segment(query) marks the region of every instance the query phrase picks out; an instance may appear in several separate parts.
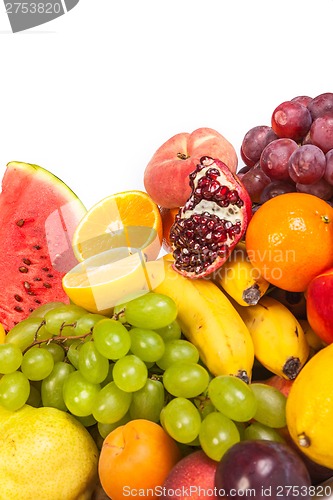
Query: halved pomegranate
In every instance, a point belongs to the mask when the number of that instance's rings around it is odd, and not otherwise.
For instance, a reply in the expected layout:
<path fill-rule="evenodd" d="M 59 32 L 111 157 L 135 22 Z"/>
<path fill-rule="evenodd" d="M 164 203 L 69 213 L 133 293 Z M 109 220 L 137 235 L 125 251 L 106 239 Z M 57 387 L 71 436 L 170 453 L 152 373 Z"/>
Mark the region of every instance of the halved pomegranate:
<path fill-rule="evenodd" d="M 174 268 L 180 273 L 190 278 L 202 278 L 212 273 L 222 266 L 239 240 L 243 237 L 252 214 L 252 205 L 250 197 L 244 186 L 235 174 L 231 173 L 227 166 L 219 160 L 205 156 L 201 158 L 196 168 L 189 176 L 192 191 L 190 196 L 183 207 L 181 207 L 170 230 L 170 240 L 173 248 Z"/>

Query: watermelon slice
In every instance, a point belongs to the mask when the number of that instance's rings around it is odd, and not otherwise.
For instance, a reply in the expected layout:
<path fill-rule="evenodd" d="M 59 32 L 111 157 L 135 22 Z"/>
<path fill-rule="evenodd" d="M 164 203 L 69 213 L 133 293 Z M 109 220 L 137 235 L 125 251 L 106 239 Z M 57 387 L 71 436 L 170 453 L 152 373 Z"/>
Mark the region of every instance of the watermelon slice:
<path fill-rule="evenodd" d="M 53 301 L 70 302 L 62 287 L 62 279 L 65 273 L 77 264 L 71 245 L 72 236 L 78 223 L 86 212 L 84 205 L 67 185 L 47 170 L 36 165 L 19 162 L 9 162 L 3 178 L 0 199 L 0 322 L 7 332 L 16 324 L 27 317 L 34 309 L 42 304 Z"/>

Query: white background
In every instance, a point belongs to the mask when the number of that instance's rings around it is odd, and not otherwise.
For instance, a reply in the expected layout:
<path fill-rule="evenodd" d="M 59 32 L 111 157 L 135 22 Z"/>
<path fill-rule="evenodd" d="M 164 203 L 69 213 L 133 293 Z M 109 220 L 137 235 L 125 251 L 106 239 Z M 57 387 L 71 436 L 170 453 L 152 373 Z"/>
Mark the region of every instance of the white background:
<path fill-rule="evenodd" d="M 1 178 L 8 162 L 14 160 L 36 163 L 50 170 L 64 180 L 79 196 L 88 208 L 108 194 L 128 189 L 142 189 L 144 168 L 157 148 L 174 134 L 204 126 L 214 128 L 232 142 L 238 154 L 243 135 L 254 125 L 270 124 L 271 113 L 278 104 L 297 95 L 315 95 L 333 90 L 333 0 L 200 0 L 80 0 L 79 4 L 67 14 L 47 24 L 25 32 L 12 34 L 3 4 L 0 8 L 0 174 Z"/>

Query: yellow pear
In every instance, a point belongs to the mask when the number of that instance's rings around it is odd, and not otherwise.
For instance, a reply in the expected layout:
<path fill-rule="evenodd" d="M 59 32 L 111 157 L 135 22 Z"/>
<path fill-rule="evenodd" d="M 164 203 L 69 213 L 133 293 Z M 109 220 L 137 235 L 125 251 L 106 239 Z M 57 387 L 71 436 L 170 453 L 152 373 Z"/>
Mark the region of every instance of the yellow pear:
<path fill-rule="evenodd" d="M 1 481 L 0 500 L 90 500 L 98 478 L 98 449 L 93 439 L 85 427 L 69 414 L 54 408 L 46 407 L 36 408 L 26 405 L 20 410 L 13 412 L 0 408 L 0 475 Z"/>

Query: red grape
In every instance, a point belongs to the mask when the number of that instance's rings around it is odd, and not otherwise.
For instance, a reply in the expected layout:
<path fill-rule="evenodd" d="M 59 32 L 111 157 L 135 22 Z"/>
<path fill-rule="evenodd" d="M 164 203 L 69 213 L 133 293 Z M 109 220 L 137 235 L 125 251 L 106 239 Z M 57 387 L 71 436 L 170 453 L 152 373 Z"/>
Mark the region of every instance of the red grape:
<path fill-rule="evenodd" d="M 312 101 L 312 97 L 306 96 L 300 95 L 302 96 L 297 96 L 290 100 L 293 102 L 297 102 L 305 106 L 309 106 L 307 105 Z"/>
<path fill-rule="evenodd" d="M 271 181 L 262 170 L 259 163 L 258 163 L 253 167 L 241 177 L 241 181 L 248 192 L 253 203 L 259 203 L 261 193 L 265 186 L 269 184 Z"/>
<path fill-rule="evenodd" d="M 308 184 L 316 183 L 324 174 L 326 166 L 326 159 L 325 155 L 321 149 L 314 145 L 301 145 L 299 148 L 292 153 L 289 159 L 289 166 L 288 168 L 290 177 L 295 183 Z"/>
<path fill-rule="evenodd" d="M 296 101 L 285 101 L 274 109 L 271 119 L 271 125 L 274 131 L 279 137 L 290 138 L 296 141 L 301 140 L 307 133 L 310 128 L 312 122 L 312 118 L 310 112 L 306 106 Z"/>
<path fill-rule="evenodd" d="M 267 500 L 268 496 L 272 500 L 289 497 L 300 496 L 306 500 L 311 498 L 310 490 L 311 482 L 309 472 L 300 457 L 291 447 L 284 443 L 265 440 L 244 440 L 234 445 L 226 452 L 216 467 L 215 484 L 219 498 L 231 497 L 235 500 L 239 500 L 249 496 L 258 500 Z"/>
<path fill-rule="evenodd" d="M 324 179 L 330 184 L 333 185 L 333 148 L 326 153 L 326 167 L 324 175 Z"/>
<path fill-rule="evenodd" d="M 333 186 L 327 182 L 324 178 L 322 178 L 315 183 L 311 184 L 296 184 L 296 188 L 298 192 L 302 192 L 314 195 L 324 200 L 330 200 L 333 196 Z"/>
<path fill-rule="evenodd" d="M 269 199 L 279 195 L 291 192 L 296 192 L 296 188 L 295 184 L 292 183 L 287 181 L 280 181 L 276 180 L 278 181 L 273 181 L 264 188 L 260 196 L 260 202 L 261 204 L 269 200 Z"/>
<path fill-rule="evenodd" d="M 264 125 L 254 127 L 247 132 L 244 137 L 242 142 L 240 154 L 245 164 L 251 167 L 255 165 L 259 160 L 262 152 L 266 145 L 277 138 L 277 136 L 271 127 Z"/>
<path fill-rule="evenodd" d="M 288 164 L 289 158 L 294 151 L 298 149 L 298 144 L 293 140 L 289 138 L 280 138 L 267 145 L 263 151 L 260 158 L 260 165 L 264 173 L 272 179 L 275 180 L 288 180 L 289 178 Z"/>
<path fill-rule="evenodd" d="M 310 130 L 310 138 L 311 142 L 320 148 L 325 153 L 333 148 L 333 115 L 324 115 L 315 119 L 312 124 Z"/>
<path fill-rule="evenodd" d="M 308 108 L 311 114 L 313 120 L 321 116 L 329 114 L 329 115 L 333 116 L 333 93 L 324 93 L 317 96 L 308 104 Z"/>

